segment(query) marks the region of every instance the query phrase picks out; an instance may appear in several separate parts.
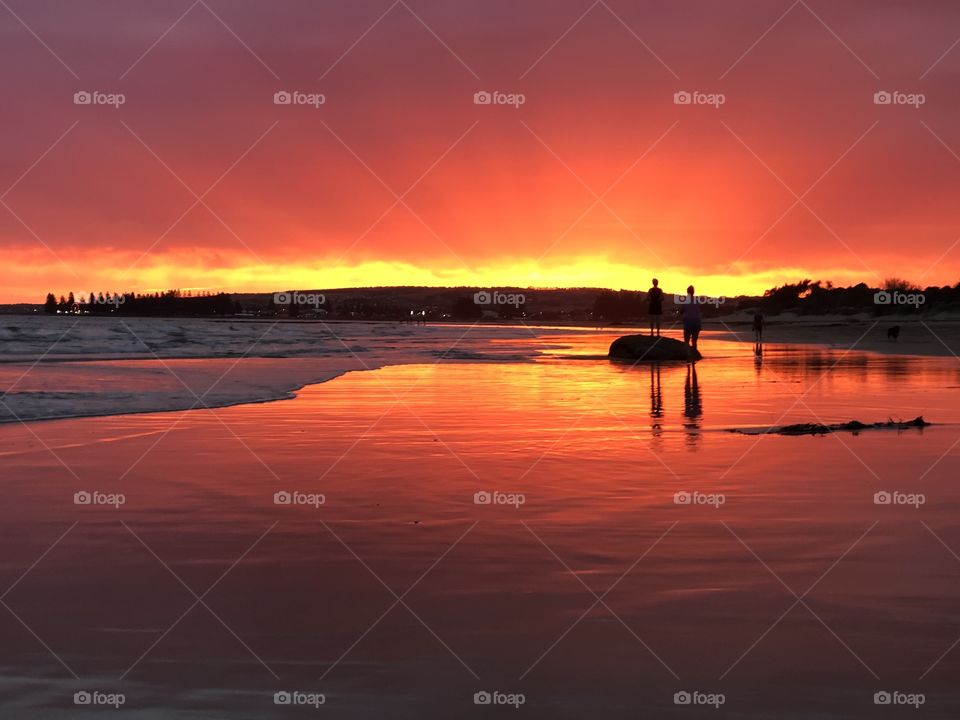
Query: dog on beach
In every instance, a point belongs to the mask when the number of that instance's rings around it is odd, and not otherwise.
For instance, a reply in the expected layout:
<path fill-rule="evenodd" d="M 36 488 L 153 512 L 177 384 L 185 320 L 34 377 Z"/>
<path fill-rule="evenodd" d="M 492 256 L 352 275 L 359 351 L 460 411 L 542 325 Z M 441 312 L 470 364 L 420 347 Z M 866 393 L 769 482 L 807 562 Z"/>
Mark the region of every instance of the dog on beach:
<path fill-rule="evenodd" d="M 887 332 L 887 340 L 897 341 L 899 337 L 901 326 L 897 325 L 889 328 Z"/>

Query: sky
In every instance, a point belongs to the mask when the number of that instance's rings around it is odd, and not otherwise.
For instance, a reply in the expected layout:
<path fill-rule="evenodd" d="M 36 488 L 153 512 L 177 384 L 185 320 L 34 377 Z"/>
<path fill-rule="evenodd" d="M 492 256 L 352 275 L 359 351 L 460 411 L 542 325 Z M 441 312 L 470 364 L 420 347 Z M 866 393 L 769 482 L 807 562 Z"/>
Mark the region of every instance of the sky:
<path fill-rule="evenodd" d="M 0 5 L 0 247 L 7 270 L 0 302 L 41 302 L 46 292 L 149 291 L 168 288 L 249 291 L 391 285 L 582 286 L 646 289 L 655 275 L 670 292 L 694 283 L 700 293 L 747 294 L 806 278 L 877 285 L 892 275 L 926 286 L 960 282 L 960 94 L 960 3 L 935 0 L 768 0 L 710 1 L 598 0 L 5 0 Z"/>

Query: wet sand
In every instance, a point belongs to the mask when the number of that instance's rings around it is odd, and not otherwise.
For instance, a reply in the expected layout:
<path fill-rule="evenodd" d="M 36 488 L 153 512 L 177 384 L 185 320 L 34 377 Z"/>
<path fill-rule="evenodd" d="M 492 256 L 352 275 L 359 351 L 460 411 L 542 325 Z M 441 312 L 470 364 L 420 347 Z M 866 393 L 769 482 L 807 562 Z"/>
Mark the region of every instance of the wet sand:
<path fill-rule="evenodd" d="M 960 654 L 947 652 L 959 633 L 960 562 L 943 543 L 960 553 L 957 368 L 951 361 L 834 353 L 796 346 L 771 347 L 759 368 L 740 344 L 707 341 L 709 362 L 648 368 L 549 355 L 537 363 L 408 365 L 356 373 L 304 389 L 291 401 L 228 408 L 2 426 L 4 586 L 4 693 L 19 718 L 75 718 L 74 691 L 124 692 L 124 717 L 174 718 L 297 716 L 311 708 L 276 708 L 272 694 L 286 689 L 326 695 L 322 711 L 353 718 L 484 717 L 499 709 L 473 703 L 476 692 L 523 693 L 529 717 L 714 717 L 715 709 L 674 705 L 675 692 L 723 693 L 728 717 L 875 718 L 874 693 L 885 689 L 926 692 L 926 710 L 947 717 L 959 710 L 953 690 Z M 851 437 L 742 437 L 722 431 L 732 426 L 821 418 L 825 422 L 923 414 L 940 425 L 920 431 Z M 78 490 L 124 494 L 120 508 L 73 504 Z M 274 492 L 324 494 L 323 505 L 276 505 Z M 875 492 L 925 496 L 923 506 L 875 505 Z M 571 348 L 587 357 L 610 341 L 600 334 Z M 496 492 L 509 504 L 475 504 L 475 494 Z M 676 493 L 698 493 L 690 503 L 677 505 Z"/>
<path fill-rule="evenodd" d="M 704 363 L 640 368 L 549 354 L 535 364 L 448 363 L 409 365 L 355 373 L 303 389 L 294 400 L 229 408 L 0 426 L 4 597 L 6 622 L 0 624 L 5 703 L 19 718 L 76 718 L 73 693 L 83 689 L 125 693 L 124 718 L 299 717 L 313 709 L 276 707 L 273 693 L 287 689 L 326 695 L 322 711 L 350 718 L 486 717 L 514 709 L 474 705 L 476 692 L 523 693 L 528 718 L 715 717 L 716 709 L 673 704 L 675 692 L 724 693 L 724 717 L 873 718 L 877 691 L 924 692 L 927 714 L 955 717 L 958 625 L 960 532 L 958 368 L 953 360 L 838 353 L 800 346 L 770 346 L 760 367 L 742 344 L 706 341 Z M 840 437 L 743 437 L 724 432 L 725 427 L 820 419 L 826 422 L 921 415 L 939 424 L 921 431 Z M 80 491 L 124 494 L 120 507 L 73 504 Z M 323 504 L 276 505 L 274 492 L 323 493 Z M 922 506 L 874 504 L 875 492 L 925 496 Z M 600 334 L 572 348 L 586 357 L 610 341 Z M 499 493 L 505 504 L 476 504 L 476 493 Z"/>

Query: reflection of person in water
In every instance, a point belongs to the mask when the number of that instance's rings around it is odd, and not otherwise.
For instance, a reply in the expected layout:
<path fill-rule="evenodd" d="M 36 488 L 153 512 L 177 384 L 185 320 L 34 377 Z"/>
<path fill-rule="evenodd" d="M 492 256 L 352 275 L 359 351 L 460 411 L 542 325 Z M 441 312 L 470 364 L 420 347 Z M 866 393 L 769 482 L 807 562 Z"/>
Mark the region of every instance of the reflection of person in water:
<path fill-rule="evenodd" d="M 661 381 L 661 372 L 659 363 L 650 363 L 651 388 L 650 392 L 651 408 L 650 414 L 651 418 L 658 419 L 662 417 L 663 411 L 663 405 Z"/>
<path fill-rule="evenodd" d="M 684 389 L 684 415 L 687 421 L 683 424 L 688 433 L 690 444 L 695 445 L 699 437 L 700 421 L 702 414 L 702 407 L 700 395 L 700 388 L 695 364 L 688 364 L 687 369 L 687 374 Z"/>
<path fill-rule="evenodd" d="M 663 415 L 663 404 L 661 380 L 661 371 L 659 363 L 650 363 L 650 407 L 651 429 L 652 433 L 655 438 L 659 438 L 662 433 L 661 419 Z"/>

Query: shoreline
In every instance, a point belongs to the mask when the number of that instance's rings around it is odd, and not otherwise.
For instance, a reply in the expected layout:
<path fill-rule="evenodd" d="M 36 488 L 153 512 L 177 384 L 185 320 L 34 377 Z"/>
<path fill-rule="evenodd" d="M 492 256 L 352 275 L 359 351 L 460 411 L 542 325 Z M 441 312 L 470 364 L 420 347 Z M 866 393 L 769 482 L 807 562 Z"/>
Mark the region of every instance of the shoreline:
<path fill-rule="evenodd" d="M 528 338 L 517 334 L 522 324 L 476 326 L 480 338 L 470 338 L 452 325 L 434 325 L 414 333 L 384 326 L 357 334 L 357 326 L 340 348 L 331 338 L 299 333 L 259 353 L 238 354 L 216 342 L 225 338 L 206 337 L 209 353 L 189 342 L 173 342 L 146 356 L 141 352 L 114 352 L 99 357 L 82 352 L 97 342 L 114 340 L 102 336 L 86 338 L 72 353 L 27 356 L 10 355 L 0 358 L 1 424 L 213 409 L 294 399 L 305 387 L 325 383 L 351 372 L 379 369 L 396 365 L 435 365 L 439 363 L 507 363 L 543 360 L 605 360 L 606 340 L 590 352 L 568 353 L 558 344 L 563 328 L 542 326 Z M 763 335 L 767 346 L 818 346 L 834 352 L 853 350 L 886 355 L 947 358 L 960 351 L 960 321 L 902 322 L 843 318 L 778 318 L 770 322 Z M 752 349 L 753 337 L 746 320 L 740 318 L 728 321 L 705 320 L 704 343 L 745 343 L 744 354 Z M 644 332 L 638 327 L 587 328 L 581 325 L 567 330 L 576 335 L 617 336 Z M 891 324 L 901 324 L 900 342 L 887 341 L 886 330 Z M 155 327 L 151 340 L 164 340 Z M 665 328 L 666 333 L 676 335 L 675 328 Z M 74 385 L 64 390 L 67 379 Z M 193 327 L 192 336 L 203 327 Z M 451 354 L 450 344 L 459 349 Z"/>
<path fill-rule="evenodd" d="M 942 357 L 954 355 L 960 358 L 960 317 L 941 314 L 927 318 L 891 315 L 877 317 L 870 314 L 802 316 L 788 313 L 765 318 L 764 343 L 816 345 L 835 350 L 859 350 L 895 355 Z M 421 326 L 386 320 L 329 320 L 270 318 L 193 318 L 119 317 L 106 316 L 91 319 L 108 322 L 129 321 L 135 326 L 141 323 L 237 325 L 255 326 L 268 325 L 289 328 L 296 325 L 319 329 L 331 327 L 377 328 L 390 334 L 457 329 L 556 332 L 642 334 L 649 331 L 649 326 L 642 322 L 603 324 L 578 321 L 529 321 L 520 320 L 476 321 L 437 321 Z M 31 362 L 107 360 L 145 360 L 157 357 L 152 350 L 101 355 L 97 353 L 52 354 L 40 356 L 29 351 L 0 354 L 0 364 Z M 752 315 L 745 313 L 703 319 L 704 339 L 730 340 L 753 344 Z M 246 357 L 245 348 L 232 352 L 219 352 L 212 355 L 159 350 L 162 359 L 194 359 Z M 283 353 L 293 348 L 285 347 L 252 353 L 254 357 L 311 357 L 313 349 L 298 348 L 291 356 Z M 680 330 L 678 319 L 663 317 L 664 331 Z M 899 325 L 902 331 L 897 341 L 887 340 L 886 329 Z M 20 337 L 9 336 L 1 339 L 16 342 Z M 312 331 L 298 339 L 310 338 Z M 0 318 L 0 332 L 5 322 Z"/>

